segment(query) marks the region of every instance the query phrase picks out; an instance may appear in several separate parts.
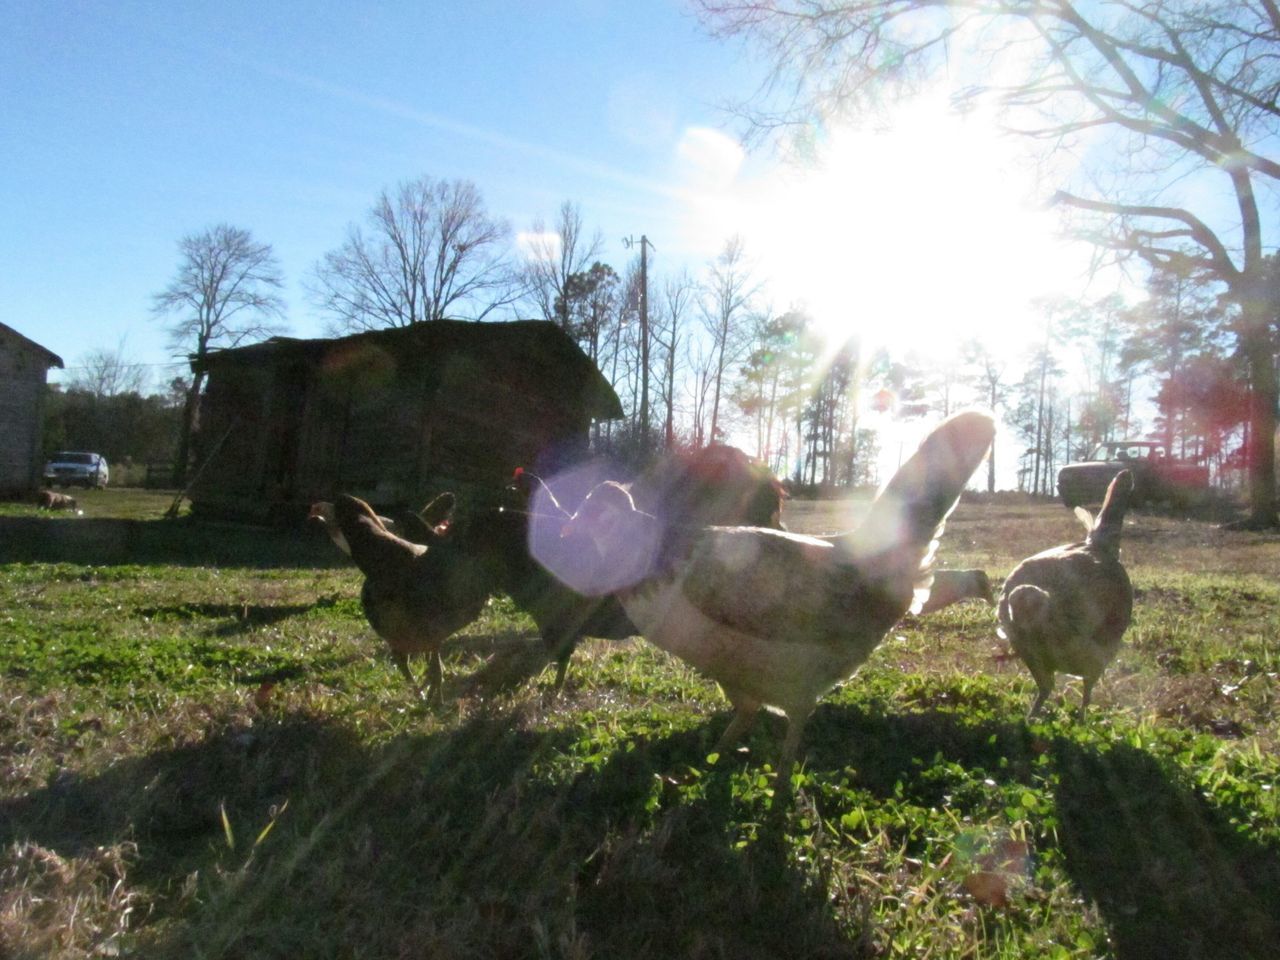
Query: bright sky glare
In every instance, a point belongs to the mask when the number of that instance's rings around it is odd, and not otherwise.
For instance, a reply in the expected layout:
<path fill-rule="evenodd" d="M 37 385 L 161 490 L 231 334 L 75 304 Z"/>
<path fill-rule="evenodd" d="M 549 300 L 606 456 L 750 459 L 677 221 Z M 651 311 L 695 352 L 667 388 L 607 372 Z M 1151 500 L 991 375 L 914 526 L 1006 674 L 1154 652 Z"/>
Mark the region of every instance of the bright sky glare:
<path fill-rule="evenodd" d="M 307 272 L 366 212 L 379 190 L 420 175 L 475 180 L 491 209 L 519 233 L 572 199 L 605 238 L 604 258 L 620 269 L 630 255 L 620 240 L 645 232 L 656 248 L 654 270 L 700 269 L 738 232 L 776 310 L 803 305 L 835 342 L 857 333 L 868 343 L 944 355 L 968 336 L 986 336 L 1019 354 L 1036 331 L 1027 303 L 1038 294 L 1082 291 L 1087 251 L 1053 241 L 1053 216 L 1038 208 L 1045 192 L 1018 170 L 1014 142 L 999 140 L 980 116 L 950 117 L 940 102 L 924 101 L 899 115 L 891 133 L 832 131 L 812 166 L 788 166 L 768 151 L 747 155 L 730 135 L 718 104 L 754 89 L 757 75 L 738 49 L 706 40 L 677 0 L 625 5 L 596 0 L 552 0 L 534 7 L 488 2 L 426 8 L 406 0 L 355 10 L 346 4 L 278 5 L 34 4 L 3 1 L 8 29 L 0 33 L 0 123 L 9 132 L 0 188 L 7 229 L 0 231 L 0 319 L 75 363 L 93 348 L 122 349 L 127 359 L 150 364 L 156 384 L 180 371 L 148 307 L 176 270 L 178 238 L 221 221 L 246 228 L 275 249 L 287 280 L 288 323 L 295 336 L 323 335 L 325 322 L 303 293 Z"/>
<path fill-rule="evenodd" d="M 717 239 L 737 230 L 751 256 L 771 278 L 775 307 L 804 306 L 835 344 L 857 334 L 870 349 L 880 345 L 941 360 L 964 339 L 976 337 L 1009 354 L 1021 352 L 1039 327 L 1028 304 L 1037 296 L 1080 292 L 1087 281 L 1088 250 L 1056 239 L 1054 214 L 1043 207 L 1044 191 L 1018 163 L 1017 142 L 1001 138 L 981 116 L 955 117 L 940 100 L 923 100 L 900 112 L 893 130 L 881 133 L 835 130 L 812 165 L 745 173 L 736 144 L 716 131 L 697 131 L 704 166 L 720 163 L 718 172 L 704 172 L 695 200 L 699 212 L 688 221 L 694 247 L 713 248 Z"/>

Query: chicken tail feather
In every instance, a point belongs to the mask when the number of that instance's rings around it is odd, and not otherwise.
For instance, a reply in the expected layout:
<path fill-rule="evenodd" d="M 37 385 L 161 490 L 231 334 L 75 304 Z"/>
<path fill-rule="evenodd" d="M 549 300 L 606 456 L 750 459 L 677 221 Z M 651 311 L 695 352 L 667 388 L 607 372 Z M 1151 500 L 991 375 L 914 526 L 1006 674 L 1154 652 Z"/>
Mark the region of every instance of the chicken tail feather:
<path fill-rule="evenodd" d="M 1123 528 L 1123 521 L 1131 501 L 1134 485 L 1131 471 L 1123 470 L 1114 477 L 1109 485 L 1103 505 L 1086 540 L 1086 544 L 1090 547 L 1117 557 Z"/>
<path fill-rule="evenodd" d="M 877 563 L 885 575 L 906 574 L 916 570 L 923 571 L 922 585 L 927 587 L 928 571 L 948 517 L 973 472 L 985 458 L 994 438 L 995 427 L 991 416 L 977 412 L 963 412 L 948 419 L 934 429 L 880 493 L 862 524 L 853 532 L 841 538 L 836 545 L 858 559 L 881 558 Z"/>

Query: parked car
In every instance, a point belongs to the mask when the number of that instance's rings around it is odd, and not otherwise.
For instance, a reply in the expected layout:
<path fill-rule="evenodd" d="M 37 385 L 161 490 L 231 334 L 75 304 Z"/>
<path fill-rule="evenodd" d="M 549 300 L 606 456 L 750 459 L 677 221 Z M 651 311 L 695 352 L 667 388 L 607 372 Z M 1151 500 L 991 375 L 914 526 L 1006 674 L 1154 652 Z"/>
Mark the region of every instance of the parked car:
<path fill-rule="evenodd" d="M 1138 440 L 1123 440 L 1100 443 L 1085 460 L 1067 465 L 1060 470 L 1057 479 L 1059 495 L 1068 507 L 1101 504 L 1112 478 L 1126 468 L 1132 473 L 1134 481 L 1133 503 L 1156 503 L 1165 501 L 1182 506 L 1190 506 L 1204 499 L 1209 491 L 1209 469 L 1192 461 L 1171 457 L 1162 443 Z"/>
<path fill-rule="evenodd" d="M 105 458 L 98 453 L 74 451 L 57 451 L 46 464 L 43 471 L 45 483 L 49 485 L 94 487 L 105 488 L 109 479 L 109 467 Z"/>

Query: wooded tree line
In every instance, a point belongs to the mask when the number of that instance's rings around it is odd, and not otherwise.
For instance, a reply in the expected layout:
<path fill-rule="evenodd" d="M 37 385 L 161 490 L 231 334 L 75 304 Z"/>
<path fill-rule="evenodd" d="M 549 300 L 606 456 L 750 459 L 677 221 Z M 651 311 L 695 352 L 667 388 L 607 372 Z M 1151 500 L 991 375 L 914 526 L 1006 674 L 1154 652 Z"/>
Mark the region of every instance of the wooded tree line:
<path fill-rule="evenodd" d="M 129 362 L 120 348 L 114 350 L 98 349 L 88 352 L 71 371 L 67 384 L 50 388 L 44 412 L 43 438 L 46 456 L 57 450 L 92 450 L 105 456 L 118 483 L 131 465 L 138 465 L 138 480 L 143 478 L 146 464 L 171 464 L 179 439 L 183 407 L 188 386 L 184 378 L 173 379 L 163 391 L 148 390 L 145 369 Z"/>
<path fill-rule="evenodd" d="M 1275 332 L 1280 303 L 1275 267 L 1275 187 L 1280 176 L 1274 150 L 1280 130 L 1280 86 L 1273 65 L 1280 42 L 1280 7 L 1272 0 L 1106 0 L 1085 4 L 1064 0 L 778 0 L 696 0 L 703 24 L 716 37 L 745 44 L 772 69 L 771 80 L 738 110 L 749 132 L 760 138 L 795 128 L 807 139 L 833 121 L 866 122 L 897 101 L 943 81 L 958 110 L 990 109 L 1035 159 L 1046 161 L 1046 184 L 1073 231 L 1114 262 L 1144 265 L 1156 275 L 1216 286 L 1230 307 L 1234 349 L 1247 371 L 1249 425 L 1245 449 L 1251 526 L 1277 525 L 1275 440 L 1278 395 Z M 1054 430 L 1040 418 L 1040 474 Z M 1050 382 L 1047 360 L 1035 379 L 1039 410 Z"/>
<path fill-rule="evenodd" d="M 765 282 L 736 238 L 695 276 L 651 271 L 643 285 L 634 260 L 615 269 L 573 203 L 564 203 L 551 229 L 535 223 L 519 256 L 507 225 L 489 215 L 474 184 L 423 177 L 381 193 L 367 215 L 311 272 L 310 295 L 339 331 L 424 322 L 437 318 L 533 315 L 557 321 L 577 339 L 617 387 L 630 418 L 601 428 L 597 443 L 634 457 L 660 446 L 735 439 L 802 484 L 842 484 L 872 478 L 876 418 L 921 416 L 976 401 L 1007 417 L 1021 443 L 996 455 L 1017 460 L 1022 487 L 1047 493 L 1058 465 L 1104 438 L 1147 434 L 1216 466 L 1224 479 L 1238 463 L 1247 469 L 1251 522 L 1262 527 L 1276 524 L 1277 319 L 1280 315 L 1280 276 L 1274 260 L 1274 191 L 1280 170 L 1270 151 L 1280 134 L 1280 84 L 1271 65 L 1280 46 L 1280 9 L 1270 0 L 1154 0 L 1145 4 L 949 0 L 698 0 L 701 21 L 714 36 L 748 45 L 773 68 L 772 81 L 737 108 L 748 139 L 778 138 L 795 127 L 804 138 L 834 122 L 865 122 L 945 75 L 958 108 L 990 107 L 1048 171 L 1045 182 L 1070 229 L 1096 246 L 1100 258 L 1149 275 L 1149 298 L 1136 308 L 1114 300 L 1039 303 L 1030 317 L 1043 331 L 1033 354 L 1012 364 L 985 343 L 964 344 L 941 370 L 905 357 L 863 356 L 860 344 L 815 345 L 809 317 L 770 306 Z M 196 353 L 259 332 L 279 314 L 279 276 L 267 248 L 232 227 L 184 239 L 184 269 L 155 305 Z M 198 257 L 209 244 L 231 248 L 231 257 Z"/>
<path fill-rule="evenodd" d="M 1116 294 L 1094 300 L 1045 300 L 1029 307 L 1029 321 L 1043 332 L 1039 344 L 1023 358 L 1004 358 L 990 344 L 975 340 L 959 346 L 946 361 L 862 354 L 856 339 L 833 350 L 818 337 L 803 310 L 773 311 L 740 241 L 733 239 L 700 278 L 659 276 L 650 327 L 650 379 L 658 385 L 659 402 L 647 425 L 637 420 L 642 376 L 638 291 L 633 267 L 622 277 L 600 262 L 566 274 L 547 314 L 578 340 L 616 386 L 630 418 L 623 426 L 601 426 L 602 442 L 633 446 L 643 436 L 646 450 L 730 439 L 764 459 L 779 474 L 807 486 L 845 486 L 876 481 L 877 427 L 888 417 L 909 420 L 978 405 L 1006 420 L 1021 443 L 1001 454 L 1016 462 L 1019 488 L 1052 496 L 1058 467 L 1107 440 L 1148 437 L 1162 441 L 1171 455 L 1207 463 L 1222 486 L 1240 484 L 1249 440 L 1249 366 L 1242 348 L 1241 315 L 1221 285 L 1191 271 L 1152 271 L 1145 300 L 1129 306 Z M 582 235 L 574 206 L 565 204 L 560 228 L 570 237 Z M 989 490 L 997 484 L 994 458 L 986 479 Z"/>
<path fill-rule="evenodd" d="M 1141 438 L 1161 441 L 1169 455 L 1208 464 L 1219 487 L 1239 488 L 1249 444 L 1249 367 L 1239 348 L 1236 314 L 1213 287 L 1194 283 L 1185 277 L 1153 273 L 1146 300 L 1128 307 L 1115 295 L 1092 301 L 1055 300 L 1039 303 L 1044 335 L 1019 376 L 1005 384 L 988 375 L 988 396 L 1007 401 L 1007 419 L 1025 445 L 1020 454 L 1019 487 L 1052 495 L 1057 469 L 1070 460 L 1083 458 L 1102 441 Z M 1080 364 L 1076 379 L 1068 379 L 1059 358 L 1075 356 Z"/>
<path fill-rule="evenodd" d="M 944 362 L 911 356 L 865 355 L 856 337 L 837 346 L 824 342 L 803 309 L 773 310 L 766 283 L 740 238 L 731 238 L 699 274 L 651 269 L 643 290 L 637 256 L 617 269 L 604 261 L 602 236 L 587 231 L 578 205 L 565 201 L 552 224 L 534 223 L 522 250 L 486 254 L 477 269 L 505 279 L 475 312 L 454 306 L 462 315 L 539 317 L 559 324 L 614 384 L 627 414 L 625 421 L 597 424 L 594 442 L 599 451 L 638 463 L 661 450 L 730 441 L 744 447 L 799 487 L 827 488 L 878 483 L 880 430 L 888 420 L 910 421 L 974 406 L 990 409 L 1012 427 L 1018 446 L 995 451 L 985 482 L 995 490 L 998 457 L 1017 464 L 1018 488 L 1052 496 L 1057 468 L 1105 440 L 1149 436 L 1162 440 L 1172 454 L 1209 462 L 1222 484 L 1238 483 L 1248 436 L 1249 372 L 1241 346 L 1238 311 L 1218 286 L 1194 271 L 1153 271 L 1146 300 L 1130 307 L 1115 295 L 1094 301 L 1048 300 L 1029 307 L 1029 321 L 1043 333 L 1035 350 L 1012 360 L 979 340 L 959 345 Z M 192 283 L 214 264 L 225 276 L 241 269 L 234 302 L 205 304 L 195 320 L 174 326 L 174 345 L 194 342 L 195 352 L 251 341 L 276 330 L 284 306 L 272 292 L 284 283 L 268 245 L 255 242 L 244 230 L 223 226 L 183 239 L 184 265 L 173 287 L 156 299 L 162 316 L 173 302 L 200 303 L 213 279 Z M 318 265 L 311 283 L 352 284 L 351 275 L 327 276 L 334 262 L 379 264 L 389 277 L 414 275 L 411 263 L 393 270 L 404 236 L 425 236 L 429 202 L 464 195 L 474 216 L 479 195 L 475 188 L 442 190 L 427 178 L 376 200 L 366 232 L 351 230 L 341 258 L 331 255 Z M 51 438 L 85 439 L 138 391 L 119 352 L 96 351 L 60 402 Z M 334 333 L 429 322 L 437 315 L 417 305 L 449 298 L 381 286 L 385 299 L 353 313 L 360 296 L 350 292 L 329 315 Z M 114 457 L 157 458 L 153 433 L 111 429 Z M 188 380 L 157 405 L 172 422 L 198 391 Z M 480 288 L 461 268 L 454 279 L 474 297 Z M 487 243 L 499 244 L 506 227 L 483 231 Z M 647 423 L 640 414 L 646 389 L 650 396 Z"/>
<path fill-rule="evenodd" d="M 577 204 L 566 200 L 550 226 L 538 221 L 516 243 L 508 225 L 487 215 L 479 190 L 467 181 L 443 182 L 424 176 L 378 195 L 363 224 L 350 226 L 341 245 L 316 264 L 306 283 L 314 305 L 327 316 L 332 334 L 424 323 L 445 317 L 464 319 L 540 318 L 556 323 L 583 348 L 617 390 L 628 416 L 623 421 L 598 424 L 593 439 L 598 451 L 637 465 L 664 449 L 729 441 L 752 446 L 737 434 L 753 420 L 757 434 L 754 452 L 800 484 L 835 485 L 874 480 L 874 441 L 869 431 L 857 429 L 854 385 L 859 382 L 859 353 L 849 346 L 825 364 L 809 318 L 798 312 L 776 314 L 764 300 L 764 282 L 740 239 L 731 236 L 698 277 L 684 271 L 645 275 L 640 256 L 617 268 L 605 261 L 601 234 L 588 232 Z M 282 276 L 269 245 L 257 241 L 245 230 L 223 224 L 182 239 L 180 271 L 155 301 L 155 314 L 170 324 L 172 346 L 196 356 L 280 332 Z M 187 437 L 202 384 L 198 377 L 189 382 L 181 436 Z M 177 462 L 185 464 L 186 439 L 178 445 Z"/>

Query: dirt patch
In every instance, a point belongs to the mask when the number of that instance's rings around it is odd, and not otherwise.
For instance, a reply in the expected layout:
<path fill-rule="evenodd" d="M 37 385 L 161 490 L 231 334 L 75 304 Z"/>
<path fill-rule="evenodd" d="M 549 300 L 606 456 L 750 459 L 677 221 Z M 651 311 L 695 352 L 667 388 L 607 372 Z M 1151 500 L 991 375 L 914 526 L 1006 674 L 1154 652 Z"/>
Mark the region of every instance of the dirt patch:
<path fill-rule="evenodd" d="M 1250 573 L 1280 578 L 1280 533 L 1233 531 L 1207 521 L 1175 518 L 1135 509 L 1126 518 L 1121 556 L 1131 572 L 1144 569 L 1206 573 Z M 939 549 L 938 563 L 945 567 L 981 566 L 1001 576 L 1022 559 L 1056 545 L 1079 541 L 1085 535 L 1081 522 L 1057 501 L 1029 501 L 1016 504 L 971 502 L 963 501 L 948 521 Z M 790 530 L 819 535 L 854 528 L 869 506 L 866 499 L 836 501 L 787 501 L 782 518 Z"/>

